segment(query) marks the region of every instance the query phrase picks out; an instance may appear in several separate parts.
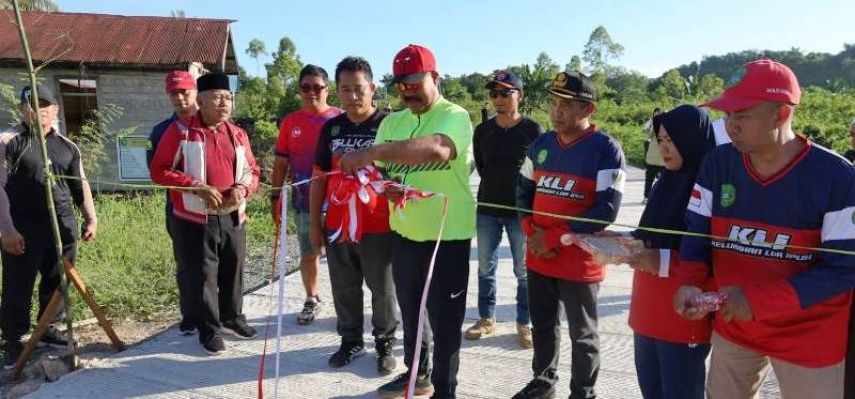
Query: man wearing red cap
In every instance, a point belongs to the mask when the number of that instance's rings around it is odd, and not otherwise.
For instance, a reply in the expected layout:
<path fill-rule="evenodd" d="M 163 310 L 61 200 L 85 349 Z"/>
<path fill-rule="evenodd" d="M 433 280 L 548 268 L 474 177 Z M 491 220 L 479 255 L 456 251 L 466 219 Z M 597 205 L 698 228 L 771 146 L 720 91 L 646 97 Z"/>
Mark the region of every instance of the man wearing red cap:
<path fill-rule="evenodd" d="M 759 60 L 744 65 L 737 83 L 706 105 L 727 113 L 727 130 L 733 143 L 717 147 L 702 164 L 686 214 L 687 230 L 710 237 L 685 236 L 681 242 L 681 260 L 705 275 L 710 268 L 714 284 L 727 297 L 714 322 L 713 347 L 707 389 L 710 398 L 754 398 L 771 365 L 778 379 L 783 398 L 842 398 L 844 386 L 844 359 L 852 291 L 855 281 L 855 241 L 855 171 L 845 159 L 793 132 L 792 119 L 801 94 L 796 77 L 787 66 L 770 60 Z M 707 313 L 688 306 L 689 300 L 702 291 L 698 286 L 682 286 L 674 298 L 675 311 L 689 319 L 703 318 Z"/>
<path fill-rule="evenodd" d="M 407 108 L 386 117 L 380 125 L 373 147 L 346 153 L 341 160 L 342 171 L 351 172 L 360 167 L 374 163 L 383 168 L 389 177 L 420 190 L 445 194 L 448 200 L 448 211 L 437 254 L 427 305 L 427 313 L 435 347 L 433 355 L 434 366 L 432 376 L 429 364 L 429 339 L 423 340 L 419 365 L 413 365 L 421 297 L 443 214 L 443 198 L 436 196 L 411 203 L 390 215 L 390 226 L 396 235 L 392 267 L 404 332 L 404 361 L 409 370 L 417 366 L 418 376 L 413 394 L 419 395 L 433 394 L 432 398 L 455 398 L 462 326 L 465 310 L 471 238 L 475 235 L 475 204 L 468 184 L 470 147 L 473 133 L 470 118 L 465 109 L 441 97 L 438 90 L 439 77 L 434 54 L 424 46 L 409 45 L 396 54 L 393 64 L 394 83 Z M 407 385 L 408 373 L 403 373 L 378 389 L 382 397 L 391 398 L 402 396 Z M 386 192 L 390 200 L 397 200 L 401 192 Z"/>
<path fill-rule="evenodd" d="M 166 92 L 174 111 L 172 116 L 154 126 L 149 136 L 151 147 L 147 152 L 147 160 L 149 165 L 164 133 L 174 122 L 179 130 L 186 131 L 190 121 L 198 110 L 196 101 L 197 93 L 196 80 L 189 72 L 182 70 L 176 70 L 168 73 L 165 80 Z M 179 333 L 183 335 L 193 335 L 196 330 L 196 317 L 193 313 L 191 304 L 198 291 L 195 287 L 201 279 L 196 271 L 180 267 L 182 263 L 178 263 L 178 267 L 176 271 L 176 278 L 179 294 L 179 305 L 182 319 L 179 325 Z M 167 192 L 166 203 L 167 232 L 172 236 L 169 220 L 171 216 L 172 203 Z"/>

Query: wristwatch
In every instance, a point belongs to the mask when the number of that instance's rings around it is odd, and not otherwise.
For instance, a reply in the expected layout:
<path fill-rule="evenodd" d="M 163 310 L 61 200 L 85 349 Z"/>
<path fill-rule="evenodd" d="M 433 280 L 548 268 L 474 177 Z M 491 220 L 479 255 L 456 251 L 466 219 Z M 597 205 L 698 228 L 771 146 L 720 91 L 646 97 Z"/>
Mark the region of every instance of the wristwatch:
<path fill-rule="evenodd" d="M 560 236 L 560 243 L 565 246 L 569 246 L 573 245 L 575 240 L 574 239 L 573 235 L 570 233 L 565 233 Z"/>

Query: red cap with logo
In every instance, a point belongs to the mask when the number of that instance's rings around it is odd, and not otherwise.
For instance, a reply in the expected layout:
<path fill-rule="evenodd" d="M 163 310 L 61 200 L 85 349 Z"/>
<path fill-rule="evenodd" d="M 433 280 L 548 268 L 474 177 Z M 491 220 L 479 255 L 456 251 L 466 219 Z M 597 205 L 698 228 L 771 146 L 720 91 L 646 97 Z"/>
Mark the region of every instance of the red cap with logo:
<path fill-rule="evenodd" d="M 786 103 L 792 105 L 799 104 L 801 92 L 797 78 L 790 68 L 783 64 L 767 59 L 763 59 L 747 63 L 740 69 L 735 77 L 738 81 L 726 90 L 719 98 L 709 101 L 704 106 L 727 112 L 736 112 L 750 108 L 762 102 Z"/>
<path fill-rule="evenodd" d="M 184 90 L 196 89 L 196 79 L 188 71 L 180 70 L 176 70 L 168 73 L 165 80 L 166 84 L 166 92 L 171 93 L 176 90 L 186 89 Z"/>
<path fill-rule="evenodd" d="M 436 60 L 434 54 L 427 47 L 411 44 L 398 52 L 394 58 L 393 63 L 393 82 L 398 83 L 419 83 L 426 72 L 435 72 L 437 68 Z"/>

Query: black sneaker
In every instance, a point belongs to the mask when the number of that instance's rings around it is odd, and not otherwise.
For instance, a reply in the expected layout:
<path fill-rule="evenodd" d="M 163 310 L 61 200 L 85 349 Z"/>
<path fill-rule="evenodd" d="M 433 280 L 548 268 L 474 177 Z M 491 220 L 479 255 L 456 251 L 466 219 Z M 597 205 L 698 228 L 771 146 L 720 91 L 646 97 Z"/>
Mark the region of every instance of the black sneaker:
<path fill-rule="evenodd" d="M 378 387 L 378 392 L 381 397 L 387 399 L 403 397 L 408 384 L 409 377 L 409 373 L 405 372 L 398 375 L 391 381 Z M 428 375 L 420 375 L 417 376 L 413 396 L 420 396 L 433 394 L 434 388 L 430 380 Z"/>
<path fill-rule="evenodd" d="M 353 360 L 364 355 L 365 351 L 364 342 L 342 342 L 342 343 L 338 351 L 333 354 L 328 361 L 328 365 L 332 368 L 339 368 L 348 364 Z"/>
<path fill-rule="evenodd" d="M 49 325 L 48 328 L 40 338 L 36 346 L 40 348 L 49 347 L 54 347 L 63 348 L 68 346 L 67 334 L 58 330 L 54 325 Z"/>
<path fill-rule="evenodd" d="M 544 399 L 553 398 L 555 391 L 553 385 L 542 379 L 535 378 L 531 381 L 519 392 L 512 397 L 512 399 Z"/>
<path fill-rule="evenodd" d="M 15 365 L 18 358 L 23 351 L 24 347 L 23 343 L 18 340 L 11 340 L 6 342 L 5 355 L 4 353 L 3 369 L 8 370 L 13 369 Z"/>
<path fill-rule="evenodd" d="M 227 350 L 224 342 L 221 336 L 215 334 L 209 339 L 201 344 L 207 353 L 214 355 L 218 355 L 223 353 Z"/>
<path fill-rule="evenodd" d="M 396 359 L 392 353 L 392 350 L 397 340 L 394 337 L 375 341 L 375 349 L 378 355 L 377 366 L 378 373 L 382 375 L 387 375 L 392 373 L 396 369 L 397 365 Z"/>
<path fill-rule="evenodd" d="M 234 320 L 236 321 L 229 322 L 225 322 L 222 324 L 221 331 L 222 332 L 232 335 L 237 338 L 246 340 L 254 338 L 257 336 L 257 331 L 252 327 L 246 324 L 245 320 L 239 319 Z"/>
<path fill-rule="evenodd" d="M 197 331 L 196 327 L 196 323 L 184 317 L 180 322 L 178 330 L 179 330 L 179 334 L 183 336 L 187 336 L 194 335 Z"/>
<path fill-rule="evenodd" d="M 319 298 L 315 296 L 315 301 L 306 301 L 303 308 L 301 312 L 298 316 L 298 324 L 303 325 L 307 325 L 312 323 L 320 312 L 321 306 L 321 302 Z"/>

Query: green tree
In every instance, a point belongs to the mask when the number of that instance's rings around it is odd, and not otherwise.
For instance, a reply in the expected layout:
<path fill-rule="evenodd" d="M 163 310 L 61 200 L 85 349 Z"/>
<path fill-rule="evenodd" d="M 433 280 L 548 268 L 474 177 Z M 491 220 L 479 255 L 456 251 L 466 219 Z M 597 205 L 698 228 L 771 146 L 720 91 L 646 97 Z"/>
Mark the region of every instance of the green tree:
<path fill-rule="evenodd" d="M 565 72 L 583 72 L 582 62 L 581 58 L 577 55 L 573 55 L 569 63 L 565 67 Z"/>
<path fill-rule="evenodd" d="M 284 36 L 279 43 L 278 49 L 271 54 L 272 62 L 265 65 L 267 73 L 268 100 L 275 116 L 281 116 L 300 107 L 298 92 L 298 81 L 299 73 L 303 65 L 298 56 L 296 46 L 290 38 Z"/>
<path fill-rule="evenodd" d="M 57 4 L 50 0 L 18 0 L 19 10 L 26 11 L 58 12 L 60 10 Z M 0 9 L 12 9 L 12 0 L 0 0 Z"/>
<path fill-rule="evenodd" d="M 614 100 L 619 104 L 623 104 L 644 101 L 647 99 L 648 93 L 649 79 L 640 73 L 633 71 L 623 71 L 620 73 L 615 73 L 606 79 L 605 84 L 608 90 L 614 93 Z"/>
<path fill-rule="evenodd" d="M 266 48 L 264 42 L 259 39 L 255 38 L 249 42 L 248 48 L 244 52 L 256 61 L 256 74 L 260 76 L 260 70 L 259 57 L 262 55 L 267 55 Z"/>
<path fill-rule="evenodd" d="M 461 83 L 459 78 L 454 78 L 446 74 L 441 81 L 440 88 L 442 95 L 448 100 L 458 104 L 471 101 L 471 97 L 466 87 Z"/>
<path fill-rule="evenodd" d="M 623 55 L 624 47 L 612 39 L 606 28 L 602 26 L 598 26 L 591 34 L 588 41 L 585 45 L 582 58 L 588 63 L 588 69 L 590 73 L 604 72 L 608 74 L 611 65 L 610 62 L 615 61 Z"/>
<path fill-rule="evenodd" d="M 560 66 L 551 59 L 545 52 L 541 52 L 533 66 L 526 64 L 521 66 L 508 68 L 509 71 L 515 73 L 523 80 L 525 88 L 526 95 L 521 104 L 520 108 L 523 113 L 531 114 L 536 109 L 544 110 L 548 109 L 550 102 L 549 94 L 547 90 L 551 82 L 560 70 Z"/>
<path fill-rule="evenodd" d="M 686 81 L 677 69 L 671 69 L 660 78 L 660 87 L 662 87 L 665 95 L 672 100 L 679 101 L 685 98 L 687 94 L 687 83 Z"/>
<path fill-rule="evenodd" d="M 699 79 L 696 85 L 696 89 L 693 94 L 699 99 L 702 100 L 716 97 L 722 93 L 724 89 L 724 80 L 713 74 L 706 74 Z"/>
<path fill-rule="evenodd" d="M 462 75 L 458 80 L 465 87 L 473 101 L 483 102 L 488 100 L 488 93 L 485 87 L 486 83 L 491 79 L 491 75 L 485 75 L 477 72 L 472 74 Z"/>
<path fill-rule="evenodd" d="M 20 123 L 22 117 L 19 108 L 19 100 L 17 95 L 13 86 L 8 84 L 0 83 L 0 113 L 3 113 L 7 114 L 7 118 L 14 124 Z M 6 127 L 0 126 L 0 130 Z"/>

